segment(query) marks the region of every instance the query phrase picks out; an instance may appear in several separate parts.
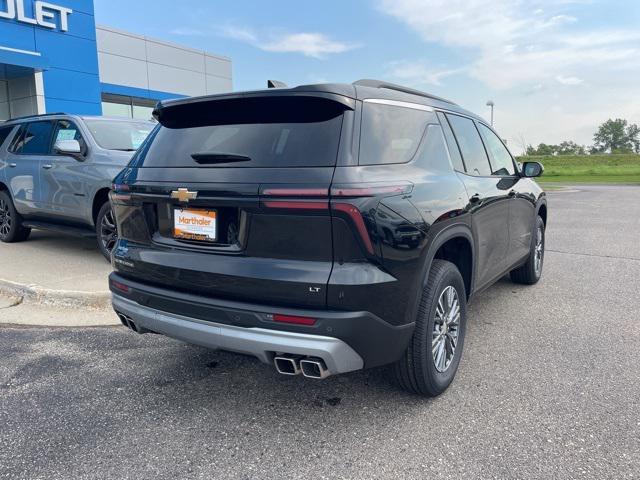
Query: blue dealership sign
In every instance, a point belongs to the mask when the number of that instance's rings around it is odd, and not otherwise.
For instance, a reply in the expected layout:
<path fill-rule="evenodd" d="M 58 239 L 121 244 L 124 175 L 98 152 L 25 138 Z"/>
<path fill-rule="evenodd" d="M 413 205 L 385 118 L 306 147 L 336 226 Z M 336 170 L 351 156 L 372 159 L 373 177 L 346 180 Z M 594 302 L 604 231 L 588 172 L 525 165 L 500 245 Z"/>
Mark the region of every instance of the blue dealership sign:
<path fill-rule="evenodd" d="M 45 105 L 48 112 L 63 111 L 85 114 L 101 114 L 100 87 L 93 2 L 89 0 L 54 0 L 47 2 L 36 0 L 0 0 L 0 66 L 6 67 L 3 71 L 14 71 L 13 67 L 20 67 L 20 72 L 27 68 L 33 72 L 42 70 L 42 75 Z"/>

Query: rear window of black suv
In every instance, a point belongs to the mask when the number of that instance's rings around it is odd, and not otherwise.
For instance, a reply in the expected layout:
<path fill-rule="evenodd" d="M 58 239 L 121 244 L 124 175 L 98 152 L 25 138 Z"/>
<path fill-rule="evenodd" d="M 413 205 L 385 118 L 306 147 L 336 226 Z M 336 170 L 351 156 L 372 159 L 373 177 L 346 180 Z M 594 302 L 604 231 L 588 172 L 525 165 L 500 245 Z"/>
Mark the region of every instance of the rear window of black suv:
<path fill-rule="evenodd" d="M 140 157 L 134 161 L 141 167 L 232 167 L 236 168 L 311 167 L 332 166 L 336 164 L 345 105 L 321 98 L 301 97 L 264 97 L 206 101 L 180 107 L 179 112 L 172 112 L 169 120 L 161 118 L 162 127 L 153 134 L 151 143 L 140 152 Z"/>

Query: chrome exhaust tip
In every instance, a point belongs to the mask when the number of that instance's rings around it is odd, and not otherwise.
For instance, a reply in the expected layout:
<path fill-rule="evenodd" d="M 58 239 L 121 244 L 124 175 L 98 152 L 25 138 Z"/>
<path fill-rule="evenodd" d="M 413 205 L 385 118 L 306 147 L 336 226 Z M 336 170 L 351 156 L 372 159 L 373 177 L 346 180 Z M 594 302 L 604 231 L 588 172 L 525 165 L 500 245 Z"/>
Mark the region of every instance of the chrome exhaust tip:
<path fill-rule="evenodd" d="M 138 326 L 131 318 L 124 314 L 118 312 L 117 315 L 121 322 L 124 326 L 139 334 L 147 333 L 149 331 L 144 328 Z"/>
<path fill-rule="evenodd" d="M 287 375 L 299 375 L 301 372 L 299 358 L 291 356 L 276 356 L 274 359 L 274 364 L 276 369 L 280 374 Z"/>
<path fill-rule="evenodd" d="M 134 322 L 133 320 L 129 319 L 128 318 L 129 328 L 132 330 L 137 333 L 143 333 Z"/>
<path fill-rule="evenodd" d="M 118 312 L 117 315 L 123 326 L 129 328 L 127 316 Z"/>
<path fill-rule="evenodd" d="M 325 363 L 322 359 L 314 358 L 308 358 L 300 361 L 300 367 L 302 371 L 303 376 L 308 378 L 319 379 L 323 379 L 331 375 L 331 374 L 327 368 Z"/>

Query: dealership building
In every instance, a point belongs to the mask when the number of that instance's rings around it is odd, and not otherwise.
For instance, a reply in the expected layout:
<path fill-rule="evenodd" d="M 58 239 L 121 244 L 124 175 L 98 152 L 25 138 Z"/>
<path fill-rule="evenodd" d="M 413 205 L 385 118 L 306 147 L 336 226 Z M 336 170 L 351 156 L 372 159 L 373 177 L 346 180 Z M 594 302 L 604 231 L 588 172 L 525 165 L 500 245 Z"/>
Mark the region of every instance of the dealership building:
<path fill-rule="evenodd" d="M 149 118 L 156 101 L 164 99 L 224 92 L 232 90 L 232 71 L 230 58 L 103 26 L 95 26 L 93 0 L 0 0 L 0 121 L 27 115 L 58 112 L 94 115 L 110 115 Z"/>

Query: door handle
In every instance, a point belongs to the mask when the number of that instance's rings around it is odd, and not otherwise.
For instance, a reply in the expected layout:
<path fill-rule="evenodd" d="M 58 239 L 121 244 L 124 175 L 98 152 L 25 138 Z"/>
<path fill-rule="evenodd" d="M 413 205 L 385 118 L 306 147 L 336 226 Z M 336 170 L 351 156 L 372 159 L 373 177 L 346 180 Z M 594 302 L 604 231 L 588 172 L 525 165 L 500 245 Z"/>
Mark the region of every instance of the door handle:
<path fill-rule="evenodd" d="M 47 170 L 52 168 L 52 164 L 45 164 L 41 167 L 46 170 Z"/>
<path fill-rule="evenodd" d="M 7 165 L 11 168 L 14 168 L 18 165 L 15 163 L 10 163 Z"/>

